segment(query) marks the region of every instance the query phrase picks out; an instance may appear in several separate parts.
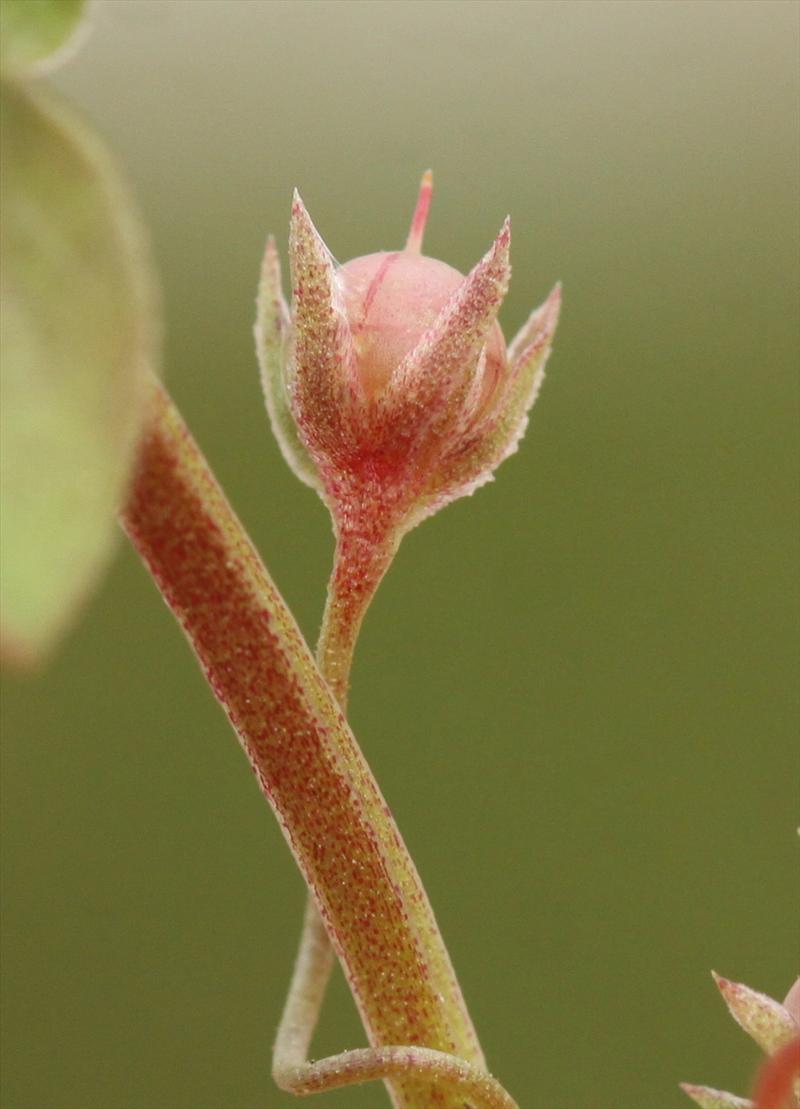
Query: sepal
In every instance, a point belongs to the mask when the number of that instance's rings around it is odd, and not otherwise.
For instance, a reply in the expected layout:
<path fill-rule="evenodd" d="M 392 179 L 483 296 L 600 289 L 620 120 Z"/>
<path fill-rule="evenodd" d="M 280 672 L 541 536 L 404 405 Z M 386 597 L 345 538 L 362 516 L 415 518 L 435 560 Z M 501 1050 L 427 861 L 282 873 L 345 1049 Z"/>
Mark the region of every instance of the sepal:
<path fill-rule="evenodd" d="M 312 222 L 299 195 L 295 192 L 292 210 L 289 247 L 293 292 L 294 317 L 285 373 L 289 400 L 301 438 L 318 461 L 322 454 L 334 459 L 352 448 L 349 414 L 350 400 L 357 387 L 352 338 L 337 286 L 334 260 Z"/>
<path fill-rule="evenodd" d="M 700 1085 L 681 1082 L 680 1087 L 701 1109 L 756 1109 L 755 1104 L 750 1100 L 739 1097 L 731 1093 Z"/>
<path fill-rule="evenodd" d="M 487 439 L 487 446 L 491 459 L 490 465 L 495 467 L 515 452 L 527 428 L 530 411 L 537 398 L 543 382 L 545 367 L 551 351 L 555 331 L 560 317 L 561 301 L 561 284 L 557 283 L 543 304 L 534 311 L 509 348 L 509 384 L 494 427 Z"/>
<path fill-rule="evenodd" d="M 733 982 L 712 972 L 714 980 L 731 1014 L 736 1021 L 767 1054 L 773 1054 L 799 1034 L 800 1029 L 791 1015 L 783 1005 L 764 994 L 740 983 Z"/>
<path fill-rule="evenodd" d="M 510 279 L 510 222 L 507 218 L 490 250 L 468 275 L 414 349 L 399 364 L 379 401 L 381 420 L 393 430 L 407 429 L 414 443 L 439 444 L 443 437 L 456 437 L 475 414 L 465 402 L 470 397 L 474 404 L 481 391 L 480 387 L 474 388 L 476 375 L 486 365 L 480 356 L 507 290 Z"/>
<path fill-rule="evenodd" d="M 527 427 L 530 412 L 543 382 L 545 365 L 551 350 L 554 333 L 558 322 L 561 299 L 561 285 L 557 284 L 543 304 L 533 312 L 509 351 L 510 364 L 508 382 L 492 407 L 464 437 L 457 450 L 445 455 L 440 464 L 432 474 L 424 497 L 416 507 L 407 529 L 414 526 L 452 500 L 471 493 L 493 479 L 493 471 L 517 449 Z"/>
<path fill-rule="evenodd" d="M 290 315 L 282 293 L 280 261 L 273 236 L 269 235 L 265 249 L 257 298 L 257 312 L 255 330 L 256 348 L 264 397 L 272 428 L 282 454 L 290 468 L 301 481 L 321 494 L 322 485 L 316 465 L 300 438 L 294 418 L 291 412 L 283 374 L 283 362 L 289 338 Z"/>

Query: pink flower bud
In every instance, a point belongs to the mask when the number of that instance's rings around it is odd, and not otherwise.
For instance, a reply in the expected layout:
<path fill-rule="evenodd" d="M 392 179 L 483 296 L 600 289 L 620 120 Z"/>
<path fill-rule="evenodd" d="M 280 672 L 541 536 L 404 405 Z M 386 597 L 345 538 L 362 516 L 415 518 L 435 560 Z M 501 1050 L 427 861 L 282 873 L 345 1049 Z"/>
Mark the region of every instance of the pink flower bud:
<path fill-rule="evenodd" d="M 463 275 L 446 263 L 406 251 L 364 256 L 345 263 L 338 271 L 345 311 L 352 335 L 360 384 L 368 398 L 373 399 L 388 385 L 394 369 L 417 345 L 464 281 Z M 505 340 L 496 321 L 491 327 L 486 344 L 485 400 L 506 372 L 507 363 Z"/>
<path fill-rule="evenodd" d="M 290 240 L 293 298 L 291 315 L 282 299 L 278 258 L 270 239 L 262 272 L 256 333 L 267 405 L 282 452 L 300 478 L 317 488 L 331 509 L 338 535 L 369 518 L 378 532 L 398 537 L 425 516 L 490 479 L 493 470 L 517 447 L 542 378 L 558 316 L 560 291 L 557 286 L 508 349 L 496 317 L 509 283 L 510 226 L 507 220 L 490 250 L 466 277 L 447 264 L 420 254 L 432 187 L 431 174 L 424 175 L 408 241 L 403 251 L 374 253 L 338 266 L 314 227 L 298 195 L 293 204 Z"/>

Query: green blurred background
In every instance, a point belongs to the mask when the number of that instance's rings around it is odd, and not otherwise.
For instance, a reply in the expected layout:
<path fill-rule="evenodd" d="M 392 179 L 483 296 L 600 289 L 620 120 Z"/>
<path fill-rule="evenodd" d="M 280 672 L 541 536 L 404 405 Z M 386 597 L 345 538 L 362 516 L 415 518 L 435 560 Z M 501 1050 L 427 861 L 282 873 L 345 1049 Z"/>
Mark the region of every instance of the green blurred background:
<path fill-rule="evenodd" d="M 559 277 L 566 303 L 546 386 L 524 445 L 490 485 L 408 537 L 366 623 L 354 677 L 351 719 L 425 879 L 492 1068 L 526 1109 L 678 1109 L 681 1078 L 746 1091 L 758 1056 L 715 997 L 709 967 L 781 997 L 797 972 L 797 455 L 797 5 L 779 2 L 261 2 L 253 0 L 118 0 L 96 6 L 94 35 L 55 82 L 105 133 L 127 167 L 150 225 L 164 286 L 167 375 L 175 396 L 310 640 L 316 635 L 331 554 L 330 526 L 320 502 L 285 469 L 263 415 L 251 340 L 254 293 L 264 235 L 274 229 L 284 250 L 291 189 L 297 184 L 330 247 L 340 259 L 403 243 L 421 169 L 434 166 L 437 186 L 426 249 L 464 270 L 482 254 L 507 211 L 514 217 L 514 282 L 501 319 L 509 337 Z M 113 568 L 59 655 L 38 677 L 4 683 L 4 1109 L 280 1109 L 297 1103 L 272 1087 L 268 1057 L 293 958 L 305 891 L 273 818 L 179 631 L 133 553 L 122 543 Z M 364 1035 L 339 976 L 316 1043 L 318 1054 L 358 1046 Z M 317 1097 L 319 1109 L 381 1109 L 387 1096 L 378 1084 Z"/>

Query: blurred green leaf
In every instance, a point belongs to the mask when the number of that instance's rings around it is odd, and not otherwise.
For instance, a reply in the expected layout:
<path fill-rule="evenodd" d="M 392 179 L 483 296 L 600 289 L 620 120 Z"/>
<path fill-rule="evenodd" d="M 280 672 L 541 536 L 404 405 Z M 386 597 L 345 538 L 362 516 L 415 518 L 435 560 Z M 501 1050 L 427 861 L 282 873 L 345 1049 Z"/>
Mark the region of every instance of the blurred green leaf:
<path fill-rule="evenodd" d="M 85 0 L 2 0 L 0 7 L 0 64 L 5 75 L 22 75 L 38 67 L 69 41 L 79 24 L 85 7 Z"/>
<path fill-rule="evenodd" d="M 19 88 L 8 87 L 2 100 L 2 208 L 0 219 L 2 238 L 2 489 L 2 652 L 5 659 L 24 665 L 36 661 L 52 643 L 108 558 L 115 533 L 114 513 L 123 492 L 140 420 L 142 371 L 154 361 L 153 299 L 140 226 L 130 201 L 102 145 L 66 110 Z"/>

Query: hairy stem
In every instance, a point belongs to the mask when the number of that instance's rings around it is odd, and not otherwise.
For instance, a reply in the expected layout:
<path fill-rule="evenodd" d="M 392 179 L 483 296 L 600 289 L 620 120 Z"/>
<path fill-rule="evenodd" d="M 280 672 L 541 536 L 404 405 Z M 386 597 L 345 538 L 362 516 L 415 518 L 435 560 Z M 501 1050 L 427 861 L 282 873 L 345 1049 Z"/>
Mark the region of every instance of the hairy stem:
<path fill-rule="evenodd" d="M 394 1105 L 405 1105 L 397 1098 L 392 1078 L 434 1078 L 435 1086 L 424 1094 L 420 1106 L 456 1104 L 459 1109 L 517 1109 L 516 1104 L 498 1082 L 486 1072 L 482 1060 L 477 1064 L 447 1053 L 416 1045 L 387 1045 L 349 1051 L 311 1062 L 309 1051 L 332 969 L 332 948 L 313 897 L 309 893 L 294 971 L 273 1051 L 273 1078 L 281 1088 L 301 1096 L 384 1078 Z M 354 651 L 363 618 L 398 545 L 392 532 L 379 532 L 364 526 L 339 536 L 317 650 L 318 666 L 345 712 Z"/>
<path fill-rule="evenodd" d="M 391 530 L 377 533 L 366 527 L 338 536 L 335 556 L 316 654 L 319 667 L 342 710 L 346 714 L 353 654 L 364 616 L 375 593 L 394 556 L 398 541 Z"/>
<path fill-rule="evenodd" d="M 280 1087 L 298 1093 L 308 1077 L 310 1069 L 319 1065 L 309 1063 L 309 1052 L 333 966 L 333 951 L 312 892 L 309 891 L 293 974 L 273 1050 L 273 1077 Z M 317 662 L 342 711 L 346 713 L 353 654 L 362 621 L 377 587 L 391 560 L 391 548 L 385 543 L 378 551 L 360 545 L 359 571 L 355 572 L 352 556 L 355 551 L 349 544 L 338 543 L 316 652 Z"/>
<path fill-rule="evenodd" d="M 394 1104 L 402 1109 L 462 1109 L 465 1104 L 507 1109 L 511 1100 L 485 1071 L 478 1043 L 425 892 L 383 797 L 293 619 L 164 389 L 153 381 L 148 422 L 122 523 L 186 634 L 214 692 L 229 717 L 317 903 L 325 928 L 345 971 L 374 1052 L 347 1053 L 349 1081 L 387 1077 Z M 338 1084 L 335 1072 L 321 1082 Z M 465 1099 L 465 1082 L 475 1092 Z"/>

